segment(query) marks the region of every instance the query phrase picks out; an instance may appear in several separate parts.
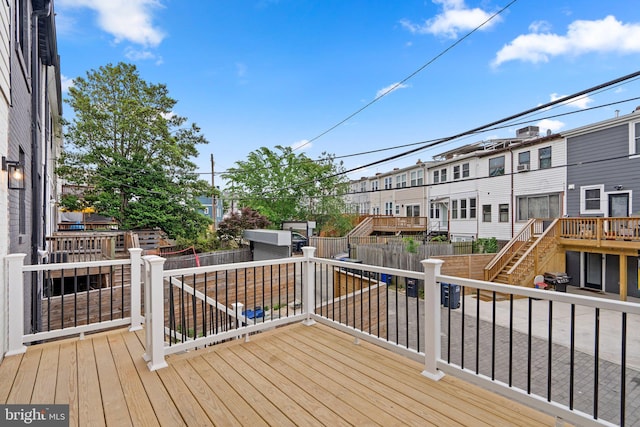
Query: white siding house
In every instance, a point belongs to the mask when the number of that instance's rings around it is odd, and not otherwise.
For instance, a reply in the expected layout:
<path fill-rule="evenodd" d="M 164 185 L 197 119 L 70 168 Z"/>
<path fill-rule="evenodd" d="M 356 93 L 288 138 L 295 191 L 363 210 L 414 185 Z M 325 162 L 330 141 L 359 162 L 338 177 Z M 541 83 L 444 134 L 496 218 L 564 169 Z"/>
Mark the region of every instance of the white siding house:
<path fill-rule="evenodd" d="M 509 240 L 518 233 L 529 218 L 559 218 L 564 211 L 564 191 L 566 179 L 566 151 L 564 141 L 558 134 L 538 137 L 533 127 L 519 131 L 516 139 L 503 139 L 471 144 L 439 155 L 440 162 L 428 169 L 429 181 L 430 221 L 439 223 L 441 228 L 447 228 L 452 242 L 494 237 L 500 240 Z"/>
<path fill-rule="evenodd" d="M 10 104 L 10 68 L 9 64 L 10 60 L 9 54 L 10 46 L 10 13 L 9 4 L 1 1 L 0 6 L 0 152 L 2 156 L 6 156 L 8 151 L 9 108 Z M 0 180 L 0 214 L 3 216 L 0 219 L 0 259 L 3 259 L 8 253 L 9 234 L 8 195 L 7 174 L 2 173 Z M 6 317 L 5 308 L 6 294 L 4 278 L 4 262 L 0 262 L 0 362 L 5 352 L 5 315 Z"/>

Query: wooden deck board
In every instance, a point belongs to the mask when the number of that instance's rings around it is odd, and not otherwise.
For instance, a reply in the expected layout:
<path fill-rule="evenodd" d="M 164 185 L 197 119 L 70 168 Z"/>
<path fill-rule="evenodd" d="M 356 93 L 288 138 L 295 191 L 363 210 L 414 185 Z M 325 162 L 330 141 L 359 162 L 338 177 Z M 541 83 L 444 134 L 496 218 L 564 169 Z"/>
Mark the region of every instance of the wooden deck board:
<path fill-rule="evenodd" d="M 450 376 L 434 382 L 421 375 L 423 365 L 366 342 L 354 343 L 353 337 L 320 324 L 311 327 L 296 324 L 252 336 L 249 342 L 238 340 L 168 357 L 169 367 L 151 372 L 142 358 L 144 332 L 130 333 L 125 329 L 86 336 L 85 340 L 69 339 L 29 347 L 26 354 L 6 357 L 0 365 L 0 403 L 49 403 L 70 404 L 70 425 L 152 425 L 248 425 L 252 426 L 285 425 L 419 425 L 476 426 L 489 425 L 552 426 L 556 421 L 551 417 Z"/>
<path fill-rule="evenodd" d="M 80 426 L 96 426 L 105 425 L 104 414 L 102 403 L 102 397 L 100 393 L 100 387 L 96 364 L 96 360 L 91 339 L 79 340 L 77 344 L 78 370 L 78 422 Z"/>
<path fill-rule="evenodd" d="M 127 405 L 113 358 L 112 352 L 108 342 L 107 336 L 98 336 L 92 339 L 94 347 L 95 355 L 103 406 L 107 425 L 130 426 L 132 425 Z"/>
<path fill-rule="evenodd" d="M 0 396 L 0 403 L 6 404 L 19 368 L 22 361 L 23 355 L 21 354 L 9 357 L 5 357 L 2 362 L 0 372 L 0 386 Z"/>
<path fill-rule="evenodd" d="M 36 378 L 42 350 L 36 348 L 32 351 L 28 351 L 23 357 L 13 383 L 12 389 L 7 399 L 8 404 L 30 403 Z"/>
<path fill-rule="evenodd" d="M 186 425 L 170 396 L 164 390 L 162 382 L 156 373 L 149 371 L 145 362 L 142 356 L 144 352 L 142 344 L 140 340 L 140 336 L 135 333 L 125 333 L 123 337 L 146 393 L 146 397 L 153 408 L 157 419 L 162 426 L 168 427 Z"/>
<path fill-rule="evenodd" d="M 78 367 L 77 362 L 77 349 L 74 341 L 68 341 L 60 346 L 59 357 L 59 361 L 55 393 L 55 404 L 69 404 L 69 426 L 79 426 L 78 413 L 78 392 L 77 373 Z"/>
<path fill-rule="evenodd" d="M 294 375 L 299 381 L 304 383 L 306 388 L 312 392 L 316 398 L 325 401 L 350 423 L 357 426 L 380 425 L 386 419 L 390 421 L 396 421 L 377 408 L 367 411 L 370 407 L 362 401 L 358 399 L 353 402 L 347 402 L 345 396 L 352 394 L 344 385 L 334 383 L 323 373 L 308 366 L 303 366 L 303 361 L 295 357 L 281 346 L 275 345 L 270 341 L 262 340 L 258 345 L 262 350 L 278 360 L 282 361 L 282 371 L 284 375 Z M 272 358 L 269 363 L 274 363 Z"/>
<path fill-rule="evenodd" d="M 118 377 L 122 387 L 123 395 L 128 408 L 131 421 L 134 426 L 142 425 L 149 426 L 160 426 L 154 412 L 153 407 L 148 399 L 140 399 L 139 397 L 145 395 L 144 387 L 129 353 L 122 335 L 111 335 L 108 339 L 113 356 Z"/>
<path fill-rule="evenodd" d="M 56 389 L 57 374 L 58 370 L 59 355 L 60 351 L 59 347 L 55 347 L 48 351 L 43 351 L 39 365 L 31 401 L 34 404 L 53 404 L 55 400 L 55 393 L 51 393 Z"/>

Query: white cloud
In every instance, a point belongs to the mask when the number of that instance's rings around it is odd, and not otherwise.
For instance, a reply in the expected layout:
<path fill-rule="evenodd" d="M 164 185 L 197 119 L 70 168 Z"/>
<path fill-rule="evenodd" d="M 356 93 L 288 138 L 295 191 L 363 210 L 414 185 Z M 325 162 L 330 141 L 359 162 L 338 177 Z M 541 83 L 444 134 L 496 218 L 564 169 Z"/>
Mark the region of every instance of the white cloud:
<path fill-rule="evenodd" d="M 310 143 L 308 139 L 305 139 L 298 141 L 291 144 L 291 147 L 294 151 L 299 150 L 307 151 L 308 150 L 312 147 L 312 143 Z"/>
<path fill-rule="evenodd" d="M 551 130 L 552 134 L 556 132 L 565 126 L 565 123 L 561 122 L 562 121 L 547 119 L 542 119 L 537 125 L 540 129 L 542 135 L 545 135 L 547 130 Z"/>
<path fill-rule="evenodd" d="M 69 88 L 73 86 L 74 84 L 73 79 L 69 77 L 62 75 L 61 76 L 61 86 L 62 92 L 67 92 Z"/>
<path fill-rule="evenodd" d="M 152 11 L 163 6 L 158 0 L 59 0 L 56 6 L 74 8 L 89 8 L 97 13 L 97 23 L 101 29 L 114 36 L 114 41 L 118 43 L 125 40 L 140 45 L 152 47 L 158 46 L 166 35 L 152 23 Z"/>
<path fill-rule="evenodd" d="M 588 96 L 584 95 L 582 96 L 563 103 L 562 104 L 577 108 L 578 109 L 584 109 L 589 108 L 589 104 L 593 103 L 593 99 Z M 559 95 L 553 92 L 550 96 L 550 101 L 555 101 L 562 98 L 567 95 Z"/>
<path fill-rule="evenodd" d="M 624 54 L 640 52 L 640 23 L 625 24 L 610 15 L 603 19 L 594 21 L 578 20 L 570 24 L 566 35 L 560 35 L 548 33 L 539 33 L 535 32 L 517 37 L 511 42 L 498 51 L 492 65 L 497 66 L 505 62 L 516 60 L 534 63 L 548 62 L 550 57 L 562 55 L 580 55 L 592 52 L 613 52 Z"/>
<path fill-rule="evenodd" d="M 411 86 L 397 82 L 392 84 L 391 84 L 377 91 L 375 98 L 378 98 L 389 93 L 399 89 L 403 89 Z"/>
<path fill-rule="evenodd" d="M 407 20 L 400 21 L 400 24 L 411 32 L 421 34 L 430 34 L 452 38 L 456 38 L 459 32 L 465 32 L 474 29 L 490 18 L 492 13 L 486 11 L 479 8 L 468 8 L 463 0 L 431 0 L 437 4 L 441 4 L 443 8 L 443 12 L 426 21 L 422 25 L 413 23 Z M 497 16 L 485 24 L 481 29 L 487 29 L 501 21 L 501 16 Z"/>
<path fill-rule="evenodd" d="M 551 29 L 551 25 L 549 22 L 545 21 L 535 21 L 529 25 L 529 29 L 531 33 L 549 32 Z"/>

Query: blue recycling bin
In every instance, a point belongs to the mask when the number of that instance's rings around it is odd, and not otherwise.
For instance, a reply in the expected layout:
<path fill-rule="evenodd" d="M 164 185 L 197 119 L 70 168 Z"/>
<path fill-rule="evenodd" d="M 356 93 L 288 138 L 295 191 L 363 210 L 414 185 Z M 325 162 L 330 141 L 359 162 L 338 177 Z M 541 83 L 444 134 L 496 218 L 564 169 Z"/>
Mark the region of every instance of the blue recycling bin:
<path fill-rule="evenodd" d="M 460 307 L 460 297 L 461 289 L 460 285 L 443 283 L 441 285 L 441 302 L 444 306 L 449 308 L 456 309 Z"/>
<path fill-rule="evenodd" d="M 390 285 L 392 280 L 392 275 L 384 273 L 381 273 L 380 277 L 380 281 L 386 284 L 386 285 Z"/>

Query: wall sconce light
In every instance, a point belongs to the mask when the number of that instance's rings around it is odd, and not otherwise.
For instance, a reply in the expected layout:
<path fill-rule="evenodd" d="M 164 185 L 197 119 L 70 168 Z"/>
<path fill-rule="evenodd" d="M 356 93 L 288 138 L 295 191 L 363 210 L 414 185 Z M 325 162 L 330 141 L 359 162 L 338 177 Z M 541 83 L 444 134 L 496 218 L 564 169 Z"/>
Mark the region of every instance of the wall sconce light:
<path fill-rule="evenodd" d="M 623 190 L 625 188 L 621 185 L 615 185 L 614 188 L 617 191 Z"/>
<path fill-rule="evenodd" d="M 2 156 L 2 170 L 8 172 L 8 189 L 25 189 L 24 166 L 18 161 L 7 160 L 5 156 Z"/>

